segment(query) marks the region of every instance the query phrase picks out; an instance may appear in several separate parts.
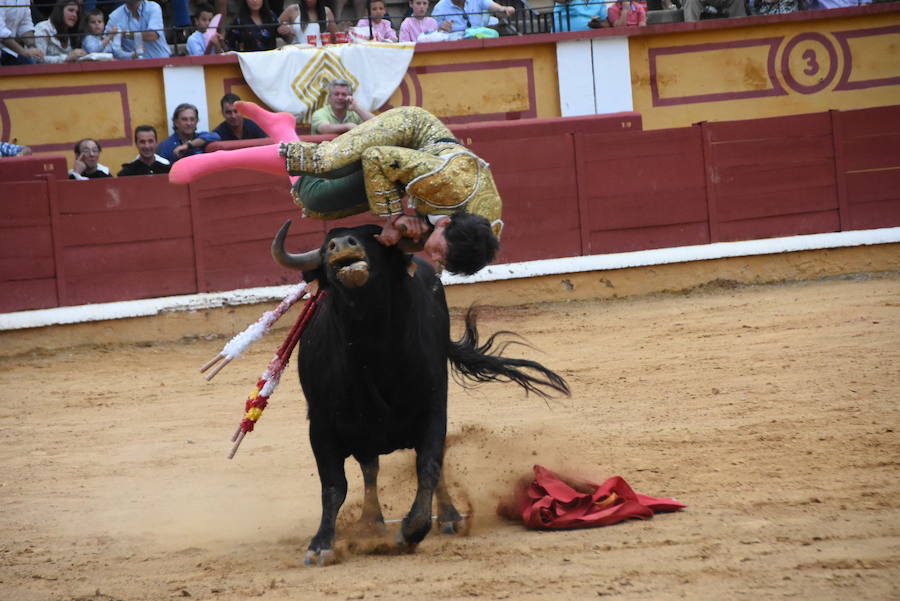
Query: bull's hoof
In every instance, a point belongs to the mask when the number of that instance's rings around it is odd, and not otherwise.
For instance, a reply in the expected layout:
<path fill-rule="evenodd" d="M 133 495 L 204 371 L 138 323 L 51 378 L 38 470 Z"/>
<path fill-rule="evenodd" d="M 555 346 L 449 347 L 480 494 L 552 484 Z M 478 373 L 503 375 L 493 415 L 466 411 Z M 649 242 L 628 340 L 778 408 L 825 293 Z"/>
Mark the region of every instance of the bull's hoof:
<path fill-rule="evenodd" d="M 463 518 L 461 517 L 455 520 L 448 520 L 446 521 L 438 520 L 438 529 L 441 534 L 454 535 L 460 533 L 463 527 Z"/>
<path fill-rule="evenodd" d="M 410 554 L 415 553 L 419 542 L 412 542 L 405 539 L 401 528 L 397 532 L 396 537 L 397 553 Z"/>
<path fill-rule="evenodd" d="M 311 567 L 321 567 L 335 564 L 338 560 L 334 550 L 330 549 L 327 549 L 318 551 L 308 550 L 304 558 L 304 565 Z"/>

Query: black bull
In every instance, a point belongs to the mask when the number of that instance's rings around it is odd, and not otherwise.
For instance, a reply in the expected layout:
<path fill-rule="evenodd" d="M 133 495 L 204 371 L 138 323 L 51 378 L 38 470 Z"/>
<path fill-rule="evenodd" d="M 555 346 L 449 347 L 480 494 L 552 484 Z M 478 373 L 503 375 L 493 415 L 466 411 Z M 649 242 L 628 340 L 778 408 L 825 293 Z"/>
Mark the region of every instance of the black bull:
<path fill-rule="evenodd" d="M 381 230 L 374 225 L 331 230 L 321 248 L 298 256 L 283 251 L 288 221 L 273 241 L 273 256 L 284 266 L 305 271 L 305 280 L 317 279 L 325 296 L 300 338 L 299 367 L 301 385 L 307 400 L 311 442 L 322 487 L 322 515 L 319 529 L 309 545 L 305 560 L 308 566 L 335 562 L 333 547 L 337 514 L 347 494 L 344 460 L 352 455 L 361 466 L 365 487 L 362 521 L 370 527 L 383 529 L 384 521 L 377 495 L 378 456 L 406 448 L 415 449 L 418 487 L 411 509 L 403 521 L 397 538 L 401 547 L 413 549 L 431 529 L 433 496 L 437 493 L 439 525 L 442 531 L 453 532 L 461 520 L 441 479 L 447 419 L 448 359 L 459 381 L 512 381 L 527 390 L 546 397 L 545 388 L 568 394 L 568 386 L 560 376 L 536 362 L 500 356 L 509 343 L 496 340 L 497 333 L 479 346 L 474 311 L 467 312 L 464 336 L 457 342 L 450 339 L 449 314 L 441 281 L 429 264 L 394 247 L 384 247 L 372 237 Z"/>

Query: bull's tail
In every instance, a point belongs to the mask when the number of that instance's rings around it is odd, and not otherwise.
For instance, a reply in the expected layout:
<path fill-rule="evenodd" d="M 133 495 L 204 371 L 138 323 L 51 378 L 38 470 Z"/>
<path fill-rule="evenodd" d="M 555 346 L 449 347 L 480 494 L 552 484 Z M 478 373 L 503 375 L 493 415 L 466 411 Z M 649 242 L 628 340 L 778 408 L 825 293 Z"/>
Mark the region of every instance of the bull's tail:
<path fill-rule="evenodd" d="M 564 378 L 536 361 L 501 356 L 510 344 L 524 344 L 517 341 L 503 338 L 516 335 L 508 331 L 499 331 L 490 336 L 484 344 L 479 345 L 479 336 L 477 330 L 477 317 L 475 307 L 470 307 L 465 316 L 465 332 L 460 340 L 450 342 L 448 354 L 454 377 L 463 387 L 472 382 L 476 383 L 496 381 L 503 382 L 514 382 L 526 390 L 545 398 L 549 398 L 551 390 L 569 396 L 569 387 Z"/>

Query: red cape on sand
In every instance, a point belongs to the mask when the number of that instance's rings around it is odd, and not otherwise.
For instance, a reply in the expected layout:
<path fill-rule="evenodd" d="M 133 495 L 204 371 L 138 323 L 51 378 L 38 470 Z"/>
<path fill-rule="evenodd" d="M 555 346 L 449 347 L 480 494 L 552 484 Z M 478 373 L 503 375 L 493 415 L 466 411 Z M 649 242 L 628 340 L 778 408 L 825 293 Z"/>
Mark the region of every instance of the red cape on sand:
<path fill-rule="evenodd" d="M 534 465 L 535 478 L 532 482 L 524 481 L 517 486 L 515 504 L 501 502 L 498 512 L 512 519 L 521 519 L 526 527 L 536 529 L 568 529 L 610 525 L 632 518 L 649 519 L 656 512 L 678 510 L 687 506 L 673 499 L 652 497 L 636 493 L 623 478 L 616 476 L 599 485 L 586 481 L 579 482 L 576 489 L 551 471 L 539 465 Z"/>

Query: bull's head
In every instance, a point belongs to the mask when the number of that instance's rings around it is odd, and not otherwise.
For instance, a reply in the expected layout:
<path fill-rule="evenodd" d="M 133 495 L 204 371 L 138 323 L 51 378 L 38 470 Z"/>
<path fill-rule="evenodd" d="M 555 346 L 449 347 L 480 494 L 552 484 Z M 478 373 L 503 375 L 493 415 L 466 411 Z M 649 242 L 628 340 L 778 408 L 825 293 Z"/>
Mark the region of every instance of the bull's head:
<path fill-rule="evenodd" d="M 284 243 L 291 221 L 287 220 L 273 239 L 272 254 L 275 261 L 287 268 L 304 271 L 312 270 L 322 266 L 323 261 L 331 276 L 346 288 L 357 288 L 366 284 L 369 278 L 369 259 L 362 240 L 352 231 L 341 232 L 327 240 L 322 248 L 299 254 L 292 254 L 285 251 Z"/>

